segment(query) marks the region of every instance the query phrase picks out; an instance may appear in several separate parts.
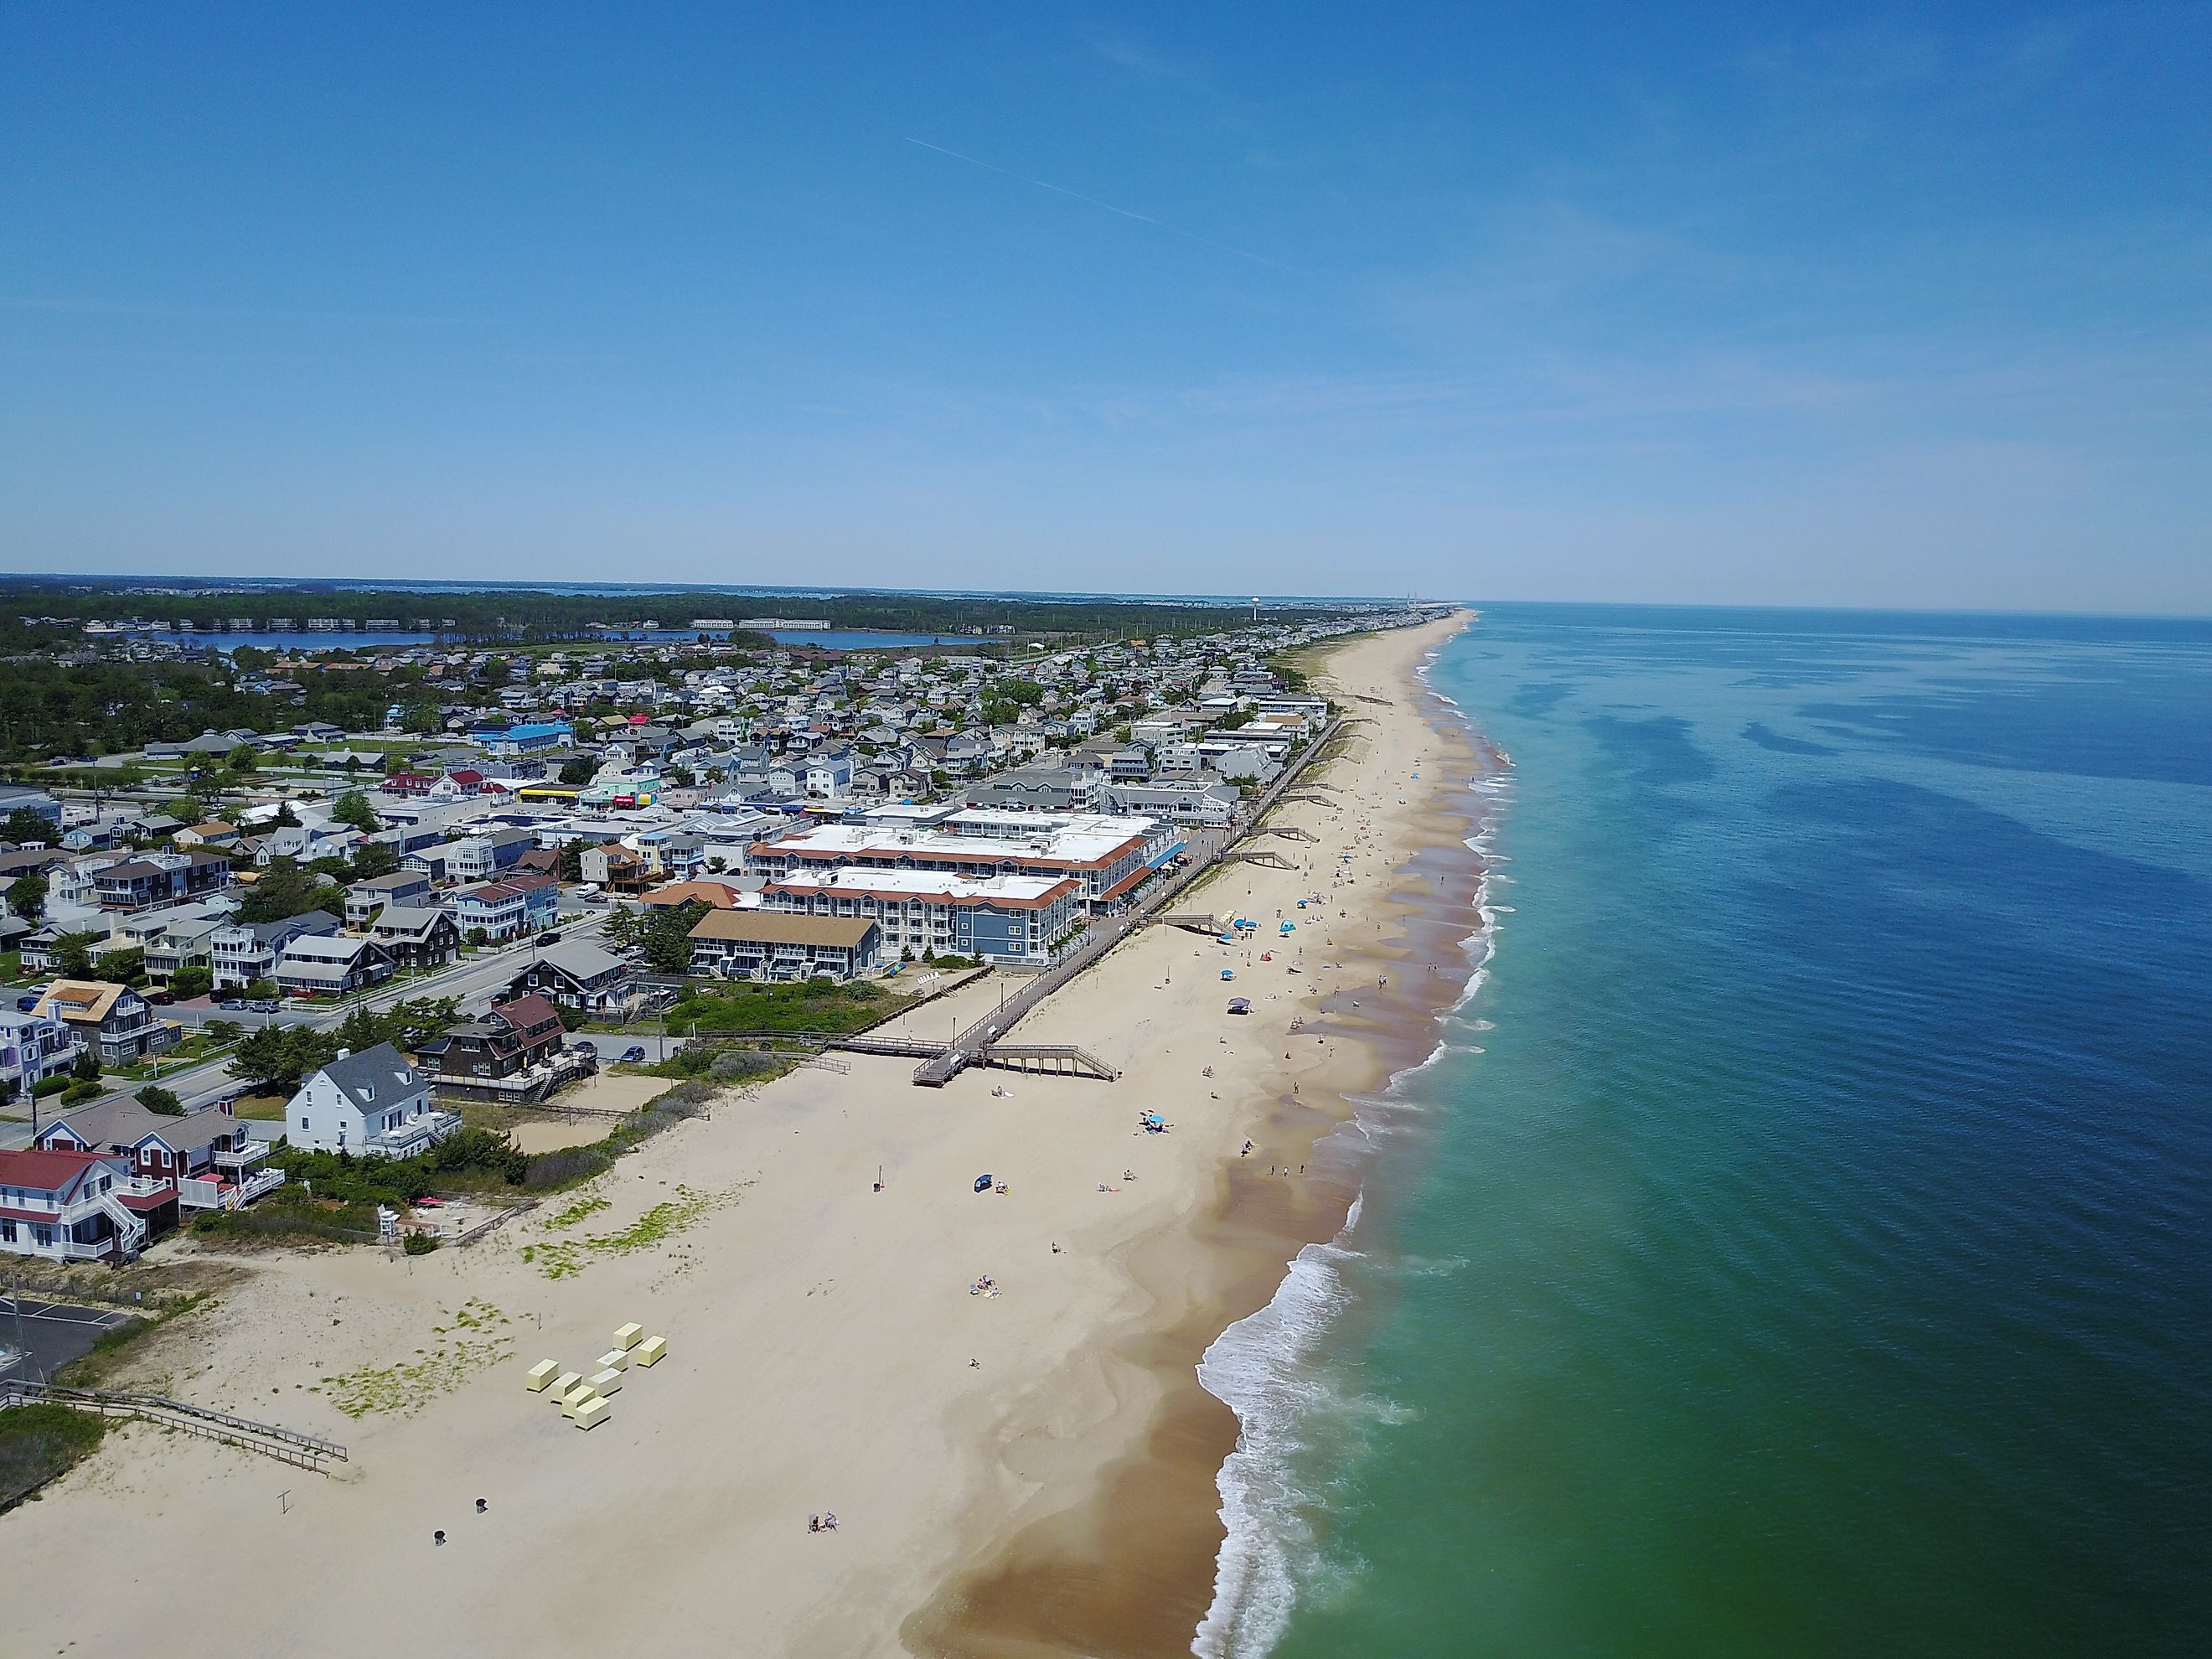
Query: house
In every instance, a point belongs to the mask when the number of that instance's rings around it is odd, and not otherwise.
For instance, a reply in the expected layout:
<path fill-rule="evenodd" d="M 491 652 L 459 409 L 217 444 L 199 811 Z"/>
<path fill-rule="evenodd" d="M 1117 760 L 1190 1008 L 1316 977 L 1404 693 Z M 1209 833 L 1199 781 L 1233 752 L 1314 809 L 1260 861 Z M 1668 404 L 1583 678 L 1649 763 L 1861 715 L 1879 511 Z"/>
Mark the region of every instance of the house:
<path fill-rule="evenodd" d="M 125 1065 L 167 1050 L 177 1042 L 180 1033 L 177 1024 L 155 1018 L 147 1000 L 138 993 L 116 982 L 54 980 L 31 1012 L 64 1022 L 80 1045 L 96 1054 L 104 1065 Z"/>
<path fill-rule="evenodd" d="M 0 1253 L 52 1260 L 124 1261 L 136 1257 L 151 1228 L 137 1206 L 153 1209 L 175 1202 L 171 1183 L 147 1183 L 133 1174 L 128 1160 L 106 1153 L 33 1150 L 0 1152 Z"/>
<path fill-rule="evenodd" d="M 647 1000 L 629 963 L 586 940 L 565 940 L 558 945 L 542 948 L 530 966 L 510 982 L 507 994 L 516 997 L 534 993 L 563 1006 L 597 1018 L 624 1018 Z"/>
<path fill-rule="evenodd" d="M 442 1141 L 463 1127 L 459 1115 L 431 1107 L 428 1078 L 387 1042 L 356 1054 L 347 1050 L 306 1079 L 286 1109 L 286 1139 L 301 1149 L 344 1152 L 368 1157 L 411 1157 Z"/>
<path fill-rule="evenodd" d="M 173 1206 L 164 1215 L 157 1206 L 142 1210 L 155 1234 L 173 1224 L 178 1210 L 236 1209 L 283 1184 L 284 1172 L 265 1167 L 270 1143 L 255 1138 L 227 1108 L 211 1105 L 180 1116 L 154 1114 L 134 1100 L 119 1097 L 56 1118 L 41 1130 L 33 1145 L 43 1150 L 113 1155 L 128 1160 L 133 1174 L 147 1182 L 174 1183 Z"/>
<path fill-rule="evenodd" d="M 583 880 L 612 894 L 641 894 L 655 878 L 643 856 L 617 842 L 584 848 L 580 857 Z"/>
<path fill-rule="evenodd" d="M 512 828 L 493 830 L 451 843 L 446 861 L 448 878 L 459 881 L 480 881 L 490 879 L 516 867 L 520 860 L 537 846 L 535 830 Z"/>
<path fill-rule="evenodd" d="M 158 933 L 143 941 L 143 969 L 149 979 L 164 987 L 183 969 L 211 968 L 214 936 L 232 924 L 229 910 L 213 907 L 188 907 L 168 915 Z"/>
<path fill-rule="evenodd" d="M 461 939 L 459 927 L 447 911 L 425 906 L 392 905 L 382 911 L 369 927 L 370 937 L 389 954 L 397 969 L 410 971 L 441 965 L 458 957 Z"/>
<path fill-rule="evenodd" d="M 480 930 L 485 939 L 497 942 L 551 927 L 558 919 L 559 884 L 548 876 L 525 874 L 448 892 L 441 904 L 453 916 L 465 939 Z"/>
<path fill-rule="evenodd" d="M 592 1049 L 569 1049 L 559 1010 L 543 995 L 528 994 L 494 1004 L 484 1018 L 449 1027 L 444 1036 L 423 1045 L 421 1053 L 440 1093 L 467 1098 L 500 1100 L 512 1103 L 535 1103 L 565 1082 L 589 1074 L 596 1066 Z"/>
<path fill-rule="evenodd" d="M 1015 769 L 969 785 L 965 795 L 969 805 L 979 807 L 1087 813 L 1097 811 L 1100 775 L 1097 769 L 1085 767 L 1035 767 Z"/>
<path fill-rule="evenodd" d="M 222 889 L 231 884 L 230 860 L 223 854 L 204 848 L 194 848 L 183 852 L 149 854 L 113 863 L 95 876 L 96 901 L 103 909 L 137 910 Z"/>
<path fill-rule="evenodd" d="M 1179 823 L 1223 828 L 1236 817 L 1239 792 L 1235 785 L 1199 778 L 1179 778 L 1149 783 L 1109 782 L 1102 792 L 1102 804 L 1107 811 L 1139 814 Z"/>
<path fill-rule="evenodd" d="M 418 905 L 428 897 L 431 891 L 431 878 L 421 870 L 405 869 L 356 882 L 348 892 L 345 907 L 345 926 L 358 931 L 366 928 L 378 913 L 387 907 Z"/>
<path fill-rule="evenodd" d="M 732 908 L 738 903 L 740 890 L 728 883 L 711 880 L 692 880 L 672 884 L 652 890 L 642 896 L 641 902 L 649 906 L 668 908 L 691 902 L 702 902 L 717 908 Z"/>
<path fill-rule="evenodd" d="M 315 933 L 295 937 L 280 951 L 270 977 L 286 992 L 344 995 L 387 980 L 394 971 L 393 958 L 382 945 L 374 939 L 337 933 Z"/>
<path fill-rule="evenodd" d="M 4 819 L 18 811 L 28 811 L 46 820 L 58 838 L 61 830 L 64 811 L 60 801 L 46 791 L 18 785 L 0 784 L 0 819 Z"/>
<path fill-rule="evenodd" d="M 517 724 L 500 732 L 487 732 L 482 739 L 488 751 L 495 756 L 509 758 L 565 746 L 574 741 L 574 729 L 568 722 L 562 720 Z"/>
<path fill-rule="evenodd" d="M 759 909 L 714 910 L 702 917 L 690 933 L 692 971 L 732 978 L 786 981 L 820 977 L 844 980 L 877 966 L 881 937 L 879 925 L 871 918 L 778 914 Z"/>
<path fill-rule="evenodd" d="M 41 1080 L 70 1069 L 81 1048 L 75 1035 L 66 1022 L 53 1016 L 15 1010 L 12 1006 L 0 1013 L 0 1099 L 26 1095 Z"/>
<path fill-rule="evenodd" d="M 252 744 L 256 735 L 250 731 L 222 732 L 208 730 L 198 738 L 180 742 L 160 741 L 147 743 L 143 752 L 148 760 L 203 760 L 226 757 L 241 744 Z"/>
<path fill-rule="evenodd" d="M 233 923 L 216 931 L 210 938 L 210 961 L 215 988 L 219 992 L 272 978 L 278 957 L 289 943 L 306 935 L 336 933 L 339 925 L 337 917 L 317 908 L 290 918 L 259 923 Z"/>
<path fill-rule="evenodd" d="M 850 753 L 818 753 L 809 757 L 797 781 L 809 799 L 832 799 L 848 794 L 853 780 L 854 763 Z"/>
<path fill-rule="evenodd" d="M 240 832 L 236 825 L 217 820 L 211 820 L 178 830 L 172 836 L 173 844 L 182 848 L 206 848 L 217 850 L 228 848 L 235 843 Z"/>

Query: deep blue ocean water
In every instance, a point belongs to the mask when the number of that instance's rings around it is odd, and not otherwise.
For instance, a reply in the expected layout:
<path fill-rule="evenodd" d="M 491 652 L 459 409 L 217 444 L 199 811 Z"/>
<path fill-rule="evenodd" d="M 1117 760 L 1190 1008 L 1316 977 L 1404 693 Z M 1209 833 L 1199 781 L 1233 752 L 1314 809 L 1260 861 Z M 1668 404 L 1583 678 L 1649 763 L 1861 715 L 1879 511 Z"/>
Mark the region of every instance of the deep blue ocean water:
<path fill-rule="evenodd" d="M 1364 1197 L 1343 1240 L 1306 1251 L 1273 1306 L 1218 1342 L 1201 1375 L 1240 1410 L 1246 1434 L 1222 1482 L 1232 1534 L 1200 1652 L 1244 1656 L 2203 1655 L 2212 1652 L 2212 623 L 1497 606 L 1440 656 L 1431 678 L 1513 763 L 1475 791 L 1494 863 L 1480 978 L 1431 1063 L 1363 1109 Z"/>

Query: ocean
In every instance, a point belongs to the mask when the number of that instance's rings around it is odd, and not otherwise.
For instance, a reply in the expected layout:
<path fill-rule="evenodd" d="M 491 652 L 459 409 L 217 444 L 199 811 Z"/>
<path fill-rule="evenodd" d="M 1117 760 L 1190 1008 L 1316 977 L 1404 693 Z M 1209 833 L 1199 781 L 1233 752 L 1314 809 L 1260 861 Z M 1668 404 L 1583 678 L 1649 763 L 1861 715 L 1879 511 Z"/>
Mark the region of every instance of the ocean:
<path fill-rule="evenodd" d="M 2200 1655 L 2212 1652 L 2212 623 L 1495 605 L 1437 657 L 1430 682 L 1511 760 L 1468 793 L 1491 870 L 1469 996 L 1441 1025 L 1437 1053 L 1370 1102 L 1338 1148 L 1360 1168 L 1361 1197 L 1341 1237 L 1304 1251 L 1273 1304 L 1215 1342 L 1200 1375 L 1243 1422 L 1220 1486 L 1230 1533 L 1197 1653 L 1237 1659 L 1392 1656 Z"/>

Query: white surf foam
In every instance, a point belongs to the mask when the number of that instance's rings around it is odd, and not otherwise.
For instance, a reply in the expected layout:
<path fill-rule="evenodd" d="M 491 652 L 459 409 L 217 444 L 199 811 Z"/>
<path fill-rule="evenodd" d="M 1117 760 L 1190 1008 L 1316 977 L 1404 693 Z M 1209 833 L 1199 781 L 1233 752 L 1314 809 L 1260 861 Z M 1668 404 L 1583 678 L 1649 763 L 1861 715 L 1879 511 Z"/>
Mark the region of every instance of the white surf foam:
<path fill-rule="evenodd" d="M 1352 1243 L 1364 1204 L 1364 1190 L 1356 1196 L 1336 1239 L 1301 1249 L 1268 1304 L 1224 1331 L 1206 1350 L 1196 1369 L 1200 1383 L 1237 1413 L 1238 1442 L 1217 1476 L 1225 1536 L 1217 1559 L 1214 1596 L 1194 1637 L 1191 1651 L 1201 1659 L 1265 1659 L 1287 1626 L 1300 1594 L 1334 1578 L 1310 1518 L 1314 1500 L 1296 1486 L 1296 1473 L 1330 1404 L 1311 1363 L 1351 1299 L 1343 1266 L 1360 1255 Z M 1491 865 L 1505 860 L 1491 848 L 1498 811 L 1510 793 L 1510 772 L 1501 770 L 1471 784 L 1480 800 L 1484 821 L 1465 844 L 1483 855 L 1486 869 L 1474 896 L 1479 925 L 1463 943 L 1471 969 L 1462 995 L 1439 1015 L 1439 1039 L 1423 1060 L 1393 1075 L 1380 1095 L 1354 1098 L 1352 1129 L 1370 1143 L 1428 1115 L 1427 1106 L 1405 1094 L 1406 1086 L 1447 1053 L 1483 1053 L 1481 1048 L 1445 1041 L 1444 1024 L 1468 1006 L 1486 981 L 1503 908 L 1491 905 Z M 1371 1419 L 1388 1425 L 1413 1419 L 1419 1409 L 1382 1401 L 1363 1402 Z M 1467 1264 L 1455 1261 L 1405 1264 L 1415 1273 L 1458 1271 Z M 1464 723 L 1472 724 L 1452 700 L 1437 693 Z"/>

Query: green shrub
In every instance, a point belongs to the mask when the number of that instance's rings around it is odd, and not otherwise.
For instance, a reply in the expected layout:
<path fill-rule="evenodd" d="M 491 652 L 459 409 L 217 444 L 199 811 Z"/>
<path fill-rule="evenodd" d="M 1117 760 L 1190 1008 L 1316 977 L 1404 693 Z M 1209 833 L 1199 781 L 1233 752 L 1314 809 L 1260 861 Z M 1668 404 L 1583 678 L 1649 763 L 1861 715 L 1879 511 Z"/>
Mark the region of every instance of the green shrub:
<path fill-rule="evenodd" d="M 42 1401 L 16 1406 L 0 1414 L 0 1510 L 64 1473 L 100 1444 L 106 1426 L 101 1417 L 57 1403 Z"/>
<path fill-rule="evenodd" d="M 44 1098 L 70 1089 L 72 1085 L 72 1079 L 67 1073 L 56 1073 L 42 1079 L 33 1086 L 32 1092 L 34 1097 Z"/>
<path fill-rule="evenodd" d="M 425 1255 L 437 1250 L 441 1242 L 435 1237 L 422 1231 L 407 1233 L 403 1246 L 404 1253 L 410 1256 Z"/>

